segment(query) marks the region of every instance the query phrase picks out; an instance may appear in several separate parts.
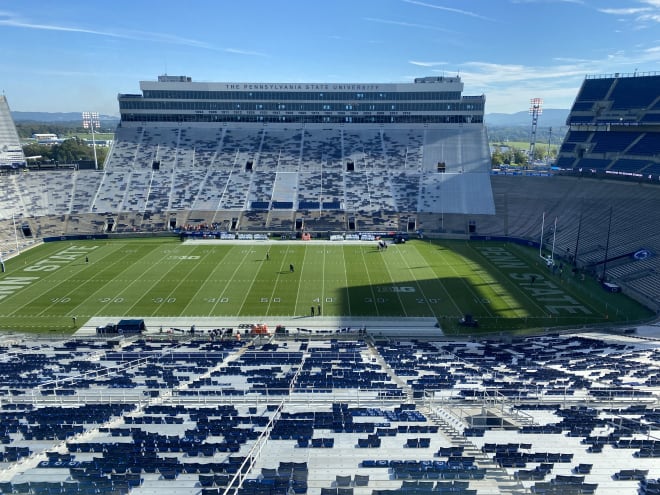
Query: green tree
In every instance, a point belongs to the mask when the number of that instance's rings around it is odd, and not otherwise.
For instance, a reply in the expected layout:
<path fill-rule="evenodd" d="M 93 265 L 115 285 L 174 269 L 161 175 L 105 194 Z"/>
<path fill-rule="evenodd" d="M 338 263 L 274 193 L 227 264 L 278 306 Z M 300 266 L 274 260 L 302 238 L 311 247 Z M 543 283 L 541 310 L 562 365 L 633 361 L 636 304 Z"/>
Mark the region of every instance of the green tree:
<path fill-rule="evenodd" d="M 72 138 L 64 141 L 60 144 L 54 145 L 41 145 L 32 143 L 23 146 L 23 151 L 26 156 L 41 156 L 40 162 L 49 162 L 53 160 L 61 164 L 75 164 L 82 160 L 94 160 L 94 149 L 79 138 Z M 97 156 L 99 167 L 101 167 L 108 152 L 108 148 L 97 147 Z"/>
<path fill-rule="evenodd" d="M 74 163 L 82 159 L 87 159 L 87 146 L 80 140 L 76 138 L 64 140 L 60 145 L 54 146 L 54 157 L 56 161 L 62 164 L 69 163 Z"/>
<path fill-rule="evenodd" d="M 53 146 L 36 144 L 35 143 L 23 146 L 23 151 L 26 157 L 32 157 L 41 156 L 41 161 L 48 161 L 52 159 L 52 150 Z"/>
<path fill-rule="evenodd" d="M 517 164 L 518 165 L 526 166 L 528 163 L 528 156 L 527 151 L 520 150 L 518 149 L 514 149 L 513 152 L 513 163 Z"/>
<path fill-rule="evenodd" d="M 505 157 L 503 153 L 502 152 L 500 147 L 496 147 L 493 152 L 491 156 L 491 162 L 492 166 L 496 168 L 501 166 L 504 162 Z"/>
<path fill-rule="evenodd" d="M 534 149 L 534 160 L 540 160 L 544 161 L 546 159 L 547 155 L 547 145 L 541 145 L 537 144 Z"/>

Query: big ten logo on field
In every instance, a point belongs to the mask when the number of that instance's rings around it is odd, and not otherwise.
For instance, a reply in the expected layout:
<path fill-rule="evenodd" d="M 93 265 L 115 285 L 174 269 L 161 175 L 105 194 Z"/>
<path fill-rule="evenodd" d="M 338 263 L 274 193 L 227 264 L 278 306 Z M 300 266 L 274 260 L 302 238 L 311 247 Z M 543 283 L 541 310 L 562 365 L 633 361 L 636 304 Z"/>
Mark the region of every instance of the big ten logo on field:
<path fill-rule="evenodd" d="M 172 255 L 167 257 L 168 260 L 197 260 L 201 259 L 201 256 L 193 255 Z"/>

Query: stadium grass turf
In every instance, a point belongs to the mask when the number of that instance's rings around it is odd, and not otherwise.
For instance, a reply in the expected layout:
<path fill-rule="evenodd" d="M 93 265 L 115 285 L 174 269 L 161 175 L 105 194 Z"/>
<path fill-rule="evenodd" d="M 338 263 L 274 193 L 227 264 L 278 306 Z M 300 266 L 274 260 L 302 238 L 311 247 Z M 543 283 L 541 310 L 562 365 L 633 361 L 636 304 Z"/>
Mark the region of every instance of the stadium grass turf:
<path fill-rule="evenodd" d="M 69 332 L 92 316 L 123 317 L 228 317 L 232 316 L 285 317 L 309 315 L 312 306 L 327 316 L 380 317 L 436 317 L 445 331 L 461 331 L 456 321 L 467 312 L 479 321 L 479 331 L 488 332 L 619 322 L 629 323 L 650 317 L 652 313 L 623 295 L 606 293 L 593 280 L 583 280 L 568 269 L 553 274 L 533 250 L 506 243 L 417 240 L 379 250 L 375 242 L 358 244 L 306 242 L 183 243 L 174 238 L 156 239 L 65 241 L 45 244 L 6 261 L 7 272 L 0 275 L 0 330 L 44 332 Z"/>

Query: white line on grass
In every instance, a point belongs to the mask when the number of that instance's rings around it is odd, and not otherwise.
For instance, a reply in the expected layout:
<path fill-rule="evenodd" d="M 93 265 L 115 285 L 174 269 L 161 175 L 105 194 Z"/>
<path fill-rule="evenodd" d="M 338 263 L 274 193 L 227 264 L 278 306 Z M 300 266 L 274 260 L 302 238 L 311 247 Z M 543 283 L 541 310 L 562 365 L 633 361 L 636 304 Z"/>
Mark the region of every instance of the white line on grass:
<path fill-rule="evenodd" d="M 341 251 L 342 255 L 342 261 L 344 277 L 344 285 L 346 292 L 346 297 L 348 313 L 348 316 L 352 316 L 350 303 L 351 303 L 349 295 L 350 295 L 346 266 L 346 262 L 345 251 L 344 246 L 340 246 Z"/>
<path fill-rule="evenodd" d="M 48 275 L 34 282 L 36 283 L 30 287 L 33 289 L 43 282 L 48 283 L 58 279 L 58 274 L 64 273 L 60 270 L 55 271 L 51 272 Z M 29 298 L 26 303 L 18 307 L 5 316 L 13 316 L 16 312 L 25 308 L 34 302 L 34 298 Z M 45 312 L 50 310 L 58 303 L 50 303 L 52 304 L 34 316 L 40 316 Z M 78 265 L 78 263 L 73 263 L 60 267 L 64 269 L 68 268 L 69 270 Z M 56 287 L 69 283 L 70 279 L 67 277 L 59 282 Z M 51 287 L 41 293 L 39 297 L 45 296 L 49 292 L 55 287 Z M 54 254 L 51 253 L 39 259 L 46 259 Z M 109 256 L 115 252 L 119 247 L 104 256 L 105 257 Z M 73 314 L 73 310 L 63 315 L 64 316 L 70 316 Z M 13 297 L 20 296 L 21 292 L 19 291 L 12 296 Z M 68 297 L 72 293 L 70 292 L 59 297 Z M 6 303 L 12 300 L 11 299 L 7 299 Z M 87 279 L 86 282 L 95 279 Z M 76 285 L 76 289 L 80 288 Z M 84 257 L 81 254 L 81 259 Z M 54 315 L 47 315 L 52 317 Z"/>
<path fill-rule="evenodd" d="M 232 281 L 234 280 L 234 276 L 237 272 L 240 267 L 244 264 L 247 258 L 251 254 L 249 249 L 246 254 L 240 264 L 239 263 L 233 272 L 232 276 L 227 282 L 226 286 L 218 300 L 219 301 L 231 285 Z M 257 278 L 255 275 L 251 280 L 250 284 L 237 313 L 235 314 L 240 315 L 249 295 L 254 284 Z M 218 303 L 217 301 L 213 306 L 212 311 L 214 311 Z"/>
<path fill-rule="evenodd" d="M 280 276 L 281 272 L 285 270 L 286 262 L 283 260 L 287 259 L 290 249 L 288 245 L 282 257 L 281 255 L 281 261 L 277 276 L 272 286 L 272 290 L 269 299 L 266 312 L 267 316 L 270 312 L 270 308 L 280 280 Z M 294 312 L 295 310 L 295 302 L 294 304 Z"/>
<path fill-rule="evenodd" d="M 435 270 L 430 266 L 429 267 L 434 274 L 436 278 L 439 282 L 442 289 L 447 296 L 448 299 L 455 308 L 456 308 L 459 315 L 461 314 L 461 309 L 453 298 L 443 282 L 441 280 Z M 442 255 L 439 255 L 440 259 L 444 262 Z M 438 247 L 438 245 L 433 245 L 436 250 Z M 425 261 L 427 260 L 422 256 Z"/>
<path fill-rule="evenodd" d="M 215 280 L 214 275 L 216 271 L 224 267 L 222 263 L 225 259 L 230 251 L 231 250 L 226 250 L 224 254 L 220 260 L 215 263 L 215 268 L 211 271 L 206 279 L 200 282 L 197 291 L 193 294 L 188 302 L 185 306 L 180 312 L 181 315 L 186 315 L 188 307 L 195 301 L 199 294 L 204 290 L 207 283 L 211 280 Z M 206 254 L 203 259 L 206 259 L 210 255 L 218 253 L 213 250 L 209 249 L 209 250 L 201 251 Z M 199 260 L 202 262 L 202 259 Z M 216 302 L 214 305 L 218 303 Z"/>
<path fill-rule="evenodd" d="M 461 277 L 452 264 L 445 261 L 445 265 L 449 267 L 456 277 L 456 278 L 460 280 L 462 284 L 466 287 L 468 291 L 473 297 L 477 301 L 479 301 L 479 305 L 484 308 L 490 317 L 494 317 L 493 313 L 490 310 L 487 305 L 483 304 L 479 296 L 473 289 L 471 284 L 465 281 L 465 277 Z M 441 250 L 439 255 L 443 260 L 445 257 Z M 463 260 L 463 264 L 466 264 L 464 260 L 464 256 L 459 253 L 458 254 Z M 456 254 L 456 251 L 452 251 L 452 253 Z M 460 313 L 460 307 L 459 310 Z"/>
<path fill-rule="evenodd" d="M 296 312 L 299 304 L 301 290 L 303 277 L 302 275 L 303 273 L 305 263 L 305 259 L 307 254 L 307 245 L 304 246 L 304 251 L 301 270 L 300 275 L 298 282 L 298 287 L 294 309 L 294 315 L 291 316 L 296 316 Z"/>
<path fill-rule="evenodd" d="M 403 301 L 399 292 L 395 292 L 397 298 L 399 302 L 400 306 L 404 313 L 404 316 L 407 317 L 408 315 L 405 305 Z M 395 282 L 393 279 L 387 260 L 383 260 L 383 264 L 385 267 L 389 277 L 391 286 L 394 286 Z M 379 251 L 382 255 L 382 257 L 386 257 L 387 249 L 383 251 Z"/>
<path fill-rule="evenodd" d="M 371 293 L 372 293 L 372 299 L 374 307 L 376 311 L 377 316 L 381 316 L 378 307 L 377 298 L 375 293 L 373 287 L 370 274 L 364 255 L 364 248 L 361 248 L 360 251 L 363 262 L 367 276 L 368 281 Z"/>
<path fill-rule="evenodd" d="M 144 296 L 142 298 L 138 298 L 134 304 L 129 307 L 128 311 L 125 312 L 125 314 L 131 315 L 133 308 L 140 304 L 143 299 L 152 291 L 157 284 L 161 282 L 165 277 L 180 265 L 183 260 L 179 259 L 176 263 L 170 265 L 170 268 L 157 280 L 149 287 L 149 289 L 143 292 Z M 138 281 L 142 282 L 142 279 L 136 277 L 135 281 L 129 284 L 125 289 L 128 289 L 133 283 Z M 158 267 L 158 262 L 152 264 L 148 270 Z M 153 317 L 153 313 L 157 310 L 153 310 L 151 314 Z M 138 314 L 145 310 L 141 310 Z"/>
<path fill-rule="evenodd" d="M 429 302 L 429 299 L 422 288 L 417 277 L 413 272 L 408 261 L 409 256 L 404 256 L 401 252 L 401 246 L 396 250 L 410 274 L 411 278 L 417 286 L 426 303 L 427 306 L 433 316 L 437 317 L 437 316 L 433 308 Z M 417 249 L 415 245 L 414 247 L 415 251 L 418 257 L 426 263 L 428 263 L 427 261 L 421 254 Z M 429 267 L 428 268 L 433 274 L 433 270 Z M 405 249 L 408 250 L 408 248 Z"/>

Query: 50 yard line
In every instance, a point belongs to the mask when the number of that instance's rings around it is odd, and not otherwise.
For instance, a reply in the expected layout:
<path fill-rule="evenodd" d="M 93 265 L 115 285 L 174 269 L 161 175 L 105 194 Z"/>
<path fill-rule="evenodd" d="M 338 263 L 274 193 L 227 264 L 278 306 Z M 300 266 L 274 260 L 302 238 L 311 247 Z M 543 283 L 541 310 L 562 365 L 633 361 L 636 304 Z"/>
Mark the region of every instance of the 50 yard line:
<path fill-rule="evenodd" d="M 234 279 L 237 272 L 239 268 L 243 266 L 246 260 L 251 253 L 249 249 L 247 249 L 244 257 L 240 264 L 236 267 L 232 274 L 231 278 L 228 280 L 224 290 L 222 292 L 221 297 L 224 295 Z M 249 294 L 257 278 L 256 276 L 252 278 L 248 291 L 245 294 L 242 302 L 236 315 L 241 315 Z M 213 305 L 212 311 L 214 311 L 219 301 Z"/>
<path fill-rule="evenodd" d="M 281 272 L 285 270 L 286 262 L 283 260 L 288 259 L 288 255 L 291 248 L 287 245 L 286 250 L 285 248 L 284 254 L 281 258 L 280 266 L 278 271 L 277 276 L 272 285 L 272 290 L 269 298 L 267 307 L 266 314 L 269 314 L 276 290 L 277 287 L 280 281 Z M 297 303 L 297 298 L 294 304 L 294 313 Z"/>

